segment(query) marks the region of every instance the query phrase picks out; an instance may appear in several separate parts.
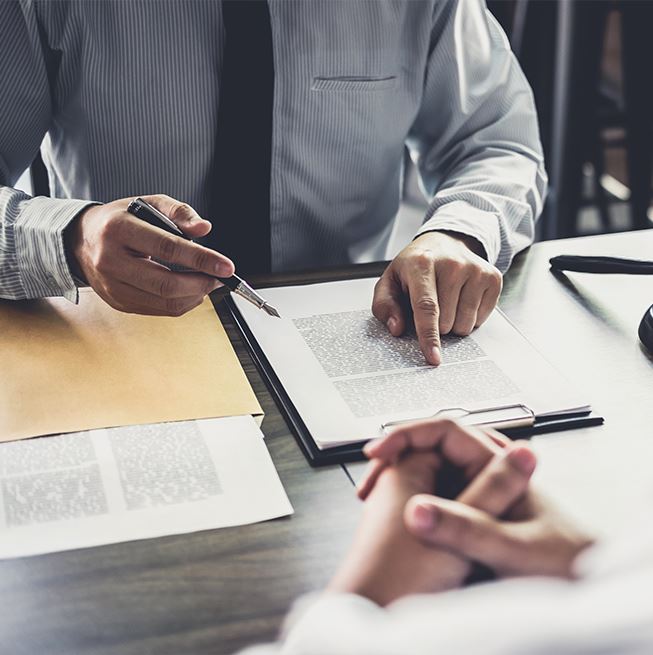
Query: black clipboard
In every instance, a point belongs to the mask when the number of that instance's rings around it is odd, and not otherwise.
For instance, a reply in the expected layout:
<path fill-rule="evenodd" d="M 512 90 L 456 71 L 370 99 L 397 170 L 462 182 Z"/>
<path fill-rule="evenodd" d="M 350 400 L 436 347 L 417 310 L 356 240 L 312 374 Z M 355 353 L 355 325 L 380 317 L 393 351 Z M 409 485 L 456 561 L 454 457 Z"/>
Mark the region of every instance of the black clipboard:
<path fill-rule="evenodd" d="M 365 441 L 335 447 L 323 450 L 319 449 L 308 429 L 243 317 L 231 297 L 227 296 L 225 300 L 243 340 L 258 370 L 265 382 L 309 463 L 313 467 L 318 467 L 365 460 L 366 458 L 362 451 Z M 554 414 L 543 417 L 535 417 L 534 423 L 527 427 L 512 427 L 498 430 L 512 439 L 527 439 L 536 435 L 600 425 L 604 424 L 604 418 L 591 411 L 580 411 L 574 413 Z"/>

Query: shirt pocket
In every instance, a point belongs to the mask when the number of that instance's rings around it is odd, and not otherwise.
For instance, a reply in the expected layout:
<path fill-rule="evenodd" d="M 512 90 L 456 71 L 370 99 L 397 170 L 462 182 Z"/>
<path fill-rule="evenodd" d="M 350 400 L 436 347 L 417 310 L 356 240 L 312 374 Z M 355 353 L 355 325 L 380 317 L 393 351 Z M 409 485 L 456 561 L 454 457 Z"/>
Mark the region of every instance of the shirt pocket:
<path fill-rule="evenodd" d="M 320 211 L 322 216 L 342 215 L 351 223 L 368 214 L 368 206 L 375 205 L 382 194 L 395 192 L 395 174 L 402 162 L 403 145 L 412 113 L 409 104 L 410 96 L 402 91 L 403 75 L 393 69 L 380 67 L 359 75 L 312 75 L 308 87 L 310 91 L 300 96 L 306 102 L 305 109 L 297 111 L 295 107 L 292 133 L 303 140 L 291 156 L 296 159 L 301 152 L 301 161 L 297 160 L 297 166 L 307 187 L 303 197 L 314 196 L 313 204 L 329 204 Z M 307 171 L 306 160 L 311 161 Z"/>
<path fill-rule="evenodd" d="M 370 77 L 354 76 L 324 77 L 314 77 L 311 90 L 317 92 L 373 92 L 393 89 L 397 86 L 397 75 L 391 75 L 389 76 Z"/>

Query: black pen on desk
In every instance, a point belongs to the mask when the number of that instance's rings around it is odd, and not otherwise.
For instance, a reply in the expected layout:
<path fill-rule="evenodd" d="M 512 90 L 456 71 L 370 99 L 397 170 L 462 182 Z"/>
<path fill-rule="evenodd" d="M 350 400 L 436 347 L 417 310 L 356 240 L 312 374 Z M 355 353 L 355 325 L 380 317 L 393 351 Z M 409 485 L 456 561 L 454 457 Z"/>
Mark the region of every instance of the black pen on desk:
<path fill-rule="evenodd" d="M 141 198 L 137 198 L 129 204 L 127 211 L 138 218 L 155 227 L 160 228 L 171 234 L 190 240 L 177 226 L 174 222 L 154 207 Z M 227 278 L 214 276 L 232 292 L 240 296 L 266 312 L 269 316 L 280 317 L 279 312 L 263 298 L 244 280 L 236 275 Z"/>

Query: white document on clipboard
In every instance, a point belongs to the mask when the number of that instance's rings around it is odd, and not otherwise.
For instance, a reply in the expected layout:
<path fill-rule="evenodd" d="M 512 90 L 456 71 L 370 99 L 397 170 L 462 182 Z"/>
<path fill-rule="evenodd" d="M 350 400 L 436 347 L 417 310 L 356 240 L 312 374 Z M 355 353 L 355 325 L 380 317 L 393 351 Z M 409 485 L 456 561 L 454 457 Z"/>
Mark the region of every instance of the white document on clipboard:
<path fill-rule="evenodd" d="M 265 289 L 265 298 L 280 311 L 281 319 L 272 320 L 250 304 L 235 296 L 236 306 L 320 450 L 379 437 L 385 427 L 438 414 L 451 415 L 471 423 L 494 423 L 477 418 L 484 413 L 502 413 L 507 424 L 525 413 L 538 417 L 589 411 L 589 405 L 508 320 L 500 311 L 495 310 L 486 323 L 468 337 L 442 336 L 442 363 L 438 368 L 427 365 L 413 334 L 395 338 L 372 314 L 370 308 L 376 279 L 353 280 Z"/>

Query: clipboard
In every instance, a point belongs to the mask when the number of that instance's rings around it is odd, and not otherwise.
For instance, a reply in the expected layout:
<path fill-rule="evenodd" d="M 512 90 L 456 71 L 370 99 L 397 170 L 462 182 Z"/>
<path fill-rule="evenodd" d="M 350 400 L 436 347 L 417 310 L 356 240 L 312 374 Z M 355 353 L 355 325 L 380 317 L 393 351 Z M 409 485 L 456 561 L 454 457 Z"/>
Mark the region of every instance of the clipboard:
<path fill-rule="evenodd" d="M 225 300 L 243 340 L 254 362 L 309 463 L 313 467 L 318 467 L 366 460 L 363 450 L 366 441 L 356 442 L 322 450 L 317 446 L 294 404 L 288 395 L 263 351 L 233 300 L 228 295 Z M 591 411 L 583 411 L 555 414 L 538 417 L 526 405 L 505 405 L 469 411 L 463 408 L 454 408 L 439 411 L 438 415 L 450 415 L 455 412 L 464 412 L 467 416 L 497 412 L 503 413 L 499 420 L 472 424 L 492 427 L 512 439 L 527 439 L 536 435 L 600 425 L 604 423 L 604 418 Z M 384 429 L 428 417 L 421 416 L 411 420 L 389 422 L 379 427 Z M 521 409 L 521 415 L 507 420 L 503 412 L 510 408 Z"/>

